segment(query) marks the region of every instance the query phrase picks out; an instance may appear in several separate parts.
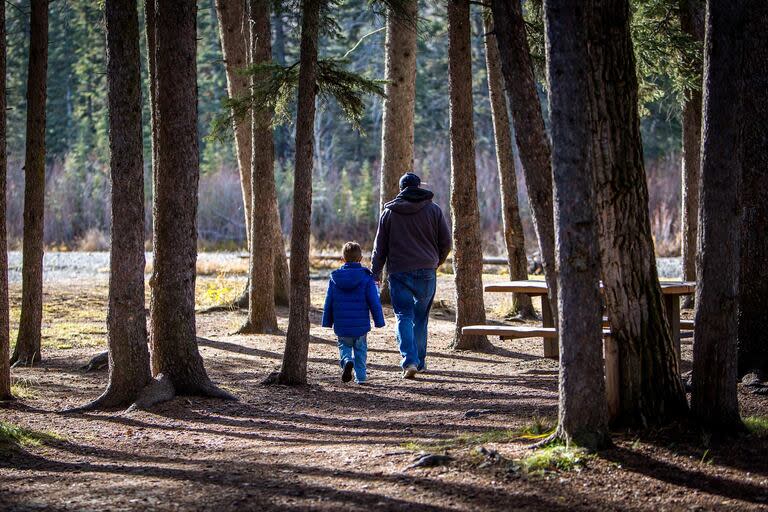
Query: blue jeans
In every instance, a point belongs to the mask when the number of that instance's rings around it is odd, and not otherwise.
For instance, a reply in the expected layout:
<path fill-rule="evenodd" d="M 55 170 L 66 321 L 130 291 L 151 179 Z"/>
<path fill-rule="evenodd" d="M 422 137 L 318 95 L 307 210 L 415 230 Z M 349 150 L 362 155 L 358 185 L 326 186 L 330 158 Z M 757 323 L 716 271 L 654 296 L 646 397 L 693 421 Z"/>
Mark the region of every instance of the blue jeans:
<path fill-rule="evenodd" d="M 367 340 L 367 335 L 357 337 L 338 337 L 338 345 L 340 356 L 340 365 L 343 369 L 347 362 L 353 362 L 354 366 L 355 381 L 359 383 L 366 381 Z"/>
<path fill-rule="evenodd" d="M 421 370 L 425 369 L 427 345 L 427 332 L 429 315 L 436 289 L 436 271 L 432 269 L 422 269 L 413 271 L 395 273 L 389 275 L 389 282 L 392 305 L 396 316 L 396 333 L 400 351 L 402 358 L 401 367 L 405 368 L 412 365 Z"/>

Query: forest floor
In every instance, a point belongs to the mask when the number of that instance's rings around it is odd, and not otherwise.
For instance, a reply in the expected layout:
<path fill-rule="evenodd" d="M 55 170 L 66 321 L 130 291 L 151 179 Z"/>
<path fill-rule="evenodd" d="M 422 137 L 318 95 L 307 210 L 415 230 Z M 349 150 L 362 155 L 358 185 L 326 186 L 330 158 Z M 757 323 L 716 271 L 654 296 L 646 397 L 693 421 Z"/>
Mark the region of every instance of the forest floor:
<path fill-rule="evenodd" d="M 334 334 L 318 326 L 326 280 L 319 278 L 312 282 L 313 321 L 307 387 L 262 386 L 261 381 L 280 364 L 284 337 L 232 335 L 246 317 L 240 310 L 197 315 L 200 348 L 212 379 L 239 397 L 238 403 L 184 396 L 152 408 L 151 412 L 62 414 L 58 411 L 95 399 L 105 387 L 107 372 L 84 373 L 78 368 L 105 346 L 106 280 L 103 275 L 63 282 L 45 281 L 44 361 L 39 367 L 14 369 L 15 390 L 25 398 L 0 409 L 0 430 L 14 423 L 22 443 L 0 444 L 0 510 L 392 510 L 768 510 L 768 397 L 754 395 L 740 385 L 741 415 L 752 418 L 753 433 L 716 445 L 700 435 L 660 430 L 640 437 L 630 432 L 615 432 L 615 447 L 595 456 L 561 448 L 531 451 L 532 438 L 553 426 L 557 410 L 557 363 L 543 358 L 541 340 L 493 341 L 494 349 L 486 354 L 451 351 L 453 292 L 451 275 L 440 278 L 429 343 L 428 372 L 411 381 L 401 380 L 391 310 L 385 310 L 388 326 L 369 335 L 369 384 L 341 383 Z M 232 298 L 243 284 L 243 277 L 215 273 L 198 278 L 198 305 L 202 308 Z M 410 467 L 421 452 L 451 456 L 436 467 Z M 508 305 L 500 295 L 486 294 L 490 318 L 501 319 Z M 12 329 L 18 320 L 20 285 L 12 284 Z M 690 369 L 691 340 L 683 340 L 684 370 Z M 279 309 L 280 329 L 287 329 L 287 309 Z M 504 278 L 486 275 L 486 282 Z"/>

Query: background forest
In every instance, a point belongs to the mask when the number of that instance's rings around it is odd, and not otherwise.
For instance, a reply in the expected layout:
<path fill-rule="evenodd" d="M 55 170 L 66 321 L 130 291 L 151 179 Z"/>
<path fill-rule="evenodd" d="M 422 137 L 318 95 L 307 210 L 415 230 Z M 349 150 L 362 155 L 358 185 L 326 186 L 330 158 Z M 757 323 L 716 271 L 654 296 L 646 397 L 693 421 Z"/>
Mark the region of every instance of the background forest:
<path fill-rule="evenodd" d="M 110 201 L 105 36 L 101 3 L 88 0 L 52 0 L 51 5 L 47 117 L 47 151 L 45 244 L 63 249 L 104 250 L 108 247 Z M 370 249 L 378 213 L 382 98 L 368 96 L 366 113 L 360 123 L 364 136 L 342 120 L 338 106 L 332 100 L 319 111 L 315 124 L 315 163 L 312 231 L 316 248 L 354 238 Z M 246 243 L 242 199 L 232 134 L 224 134 L 224 140 L 208 138 L 213 120 L 223 113 L 227 87 L 214 0 L 198 1 L 198 109 L 201 167 L 198 219 L 199 243 L 204 248 L 240 248 Z M 439 203 L 447 206 L 450 187 L 447 23 L 444 4 L 432 1 L 422 8 L 418 43 L 415 130 L 415 169 L 435 192 Z M 652 223 L 657 252 L 664 256 L 680 252 L 680 107 L 670 78 L 651 71 L 647 75 L 642 124 Z M 26 67 L 28 47 L 28 0 L 10 0 L 7 13 L 8 59 L 8 234 L 12 249 L 21 243 L 22 221 Z M 486 74 L 481 9 L 473 5 L 473 62 L 477 175 L 482 228 L 486 254 L 504 254 L 500 202 Z M 367 0 L 355 0 L 338 7 L 334 18 L 343 36 L 325 35 L 320 45 L 323 56 L 342 56 L 350 49 L 350 69 L 372 78 L 384 78 L 384 17 L 371 17 Z M 276 129 L 276 180 L 284 233 L 290 232 L 294 127 L 289 125 Z M 298 20 L 294 12 L 272 16 L 274 58 L 281 64 L 298 59 Z M 144 138 L 147 230 L 151 230 L 151 165 L 146 72 L 143 68 Z M 523 177 L 518 167 L 519 197 L 529 253 L 536 249 Z M 636 17 L 636 31 L 647 27 L 647 17 Z M 529 28 L 534 41 L 540 28 L 533 19 Z M 640 9 L 655 2 L 635 2 Z M 655 23 L 665 15 L 656 13 Z"/>

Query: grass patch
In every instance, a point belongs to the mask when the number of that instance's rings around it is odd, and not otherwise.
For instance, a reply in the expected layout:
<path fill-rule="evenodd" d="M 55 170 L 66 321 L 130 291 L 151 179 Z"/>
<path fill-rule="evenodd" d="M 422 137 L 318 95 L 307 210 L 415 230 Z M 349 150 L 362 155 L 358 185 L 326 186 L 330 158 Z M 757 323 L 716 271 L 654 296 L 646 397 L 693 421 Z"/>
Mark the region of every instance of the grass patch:
<path fill-rule="evenodd" d="M 197 307 L 202 307 L 217 306 L 233 302 L 239 295 L 243 288 L 244 283 L 240 280 L 231 278 L 224 273 L 218 275 L 213 279 L 198 280 L 198 286 L 196 292 L 196 302 Z"/>
<path fill-rule="evenodd" d="M 583 448 L 568 447 L 561 445 L 553 445 L 535 450 L 529 455 L 521 459 L 513 461 L 513 465 L 519 467 L 519 469 L 528 474 L 539 475 L 550 472 L 562 472 L 578 470 L 582 468 L 589 456 L 587 452 Z"/>
<path fill-rule="evenodd" d="M 768 417 L 762 416 L 751 416 L 743 419 L 743 421 L 749 431 L 755 436 L 760 438 L 764 438 L 768 437 Z"/>
<path fill-rule="evenodd" d="M 471 447 L 487 444 L 501 444 L 524 440 L 534 440 L 548 436 L 554 431 L 555 423 L 550 418 L 534 416 L 531 421 L 519 429 L 490 430 L 485 432 L 461 435 L 454 438 L 431 442 L 419 442 L 415 441 L 407 442 L 402 445 L 405 449 L 415 451 L 440 451 L 444 452 L 448 450 Z"/>
<path fill-rule="evenodd" d="M 53 432 L 42 432 L 24 428 L 8 422 L 0 421 L 0 448 L 29 447 L 39 446 L 50 442 L 63 439 L 61 436 Z"/>
<path fill-rule="evenodd" d="M 39 394 L 32 381 L 28 378 L 13 378 L 11 382 L 11 392 L 14 397 L 25 400 L 32 400 L 38 398 Z"/>

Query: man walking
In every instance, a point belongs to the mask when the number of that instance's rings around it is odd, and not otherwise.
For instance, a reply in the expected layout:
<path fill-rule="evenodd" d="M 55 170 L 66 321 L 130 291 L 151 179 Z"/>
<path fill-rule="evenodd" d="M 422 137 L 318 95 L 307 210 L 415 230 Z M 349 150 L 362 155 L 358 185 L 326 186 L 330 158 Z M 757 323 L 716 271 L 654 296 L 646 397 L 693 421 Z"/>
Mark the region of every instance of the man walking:
<path fill-rule="evenodd" d="M 414 379 L 417 372 L 426 370 L 427 331 L 429 315 L 436 289 L 436 270 L 446 259 L 451 249 L 451 234 L 442 211 L 432 200 L 433 192 L 420 188 L 421 179 L 413 173 L 406 173 L 399 179 L 400 193 L 391 201 L 386 204 L 380 218 L 372 256 L 372 271 L 377 282 L 381 280 L 382 270 L 386 262 L 391 300 L 396 317 L 396 333 L 402 360 L 403 378 Z"/>

